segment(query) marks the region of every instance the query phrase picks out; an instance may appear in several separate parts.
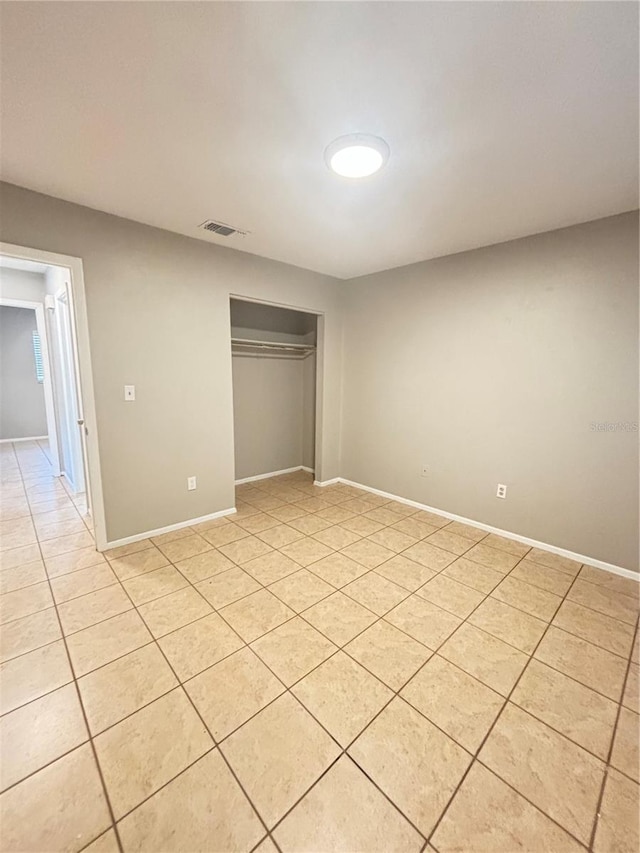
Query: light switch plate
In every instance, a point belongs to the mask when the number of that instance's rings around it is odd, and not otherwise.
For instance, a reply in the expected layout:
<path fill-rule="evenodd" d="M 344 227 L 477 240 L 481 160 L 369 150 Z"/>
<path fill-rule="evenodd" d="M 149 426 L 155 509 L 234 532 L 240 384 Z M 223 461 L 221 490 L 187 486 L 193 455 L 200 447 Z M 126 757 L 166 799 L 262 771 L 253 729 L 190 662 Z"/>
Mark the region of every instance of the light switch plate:
<path fill-rule="evenodd" d="M 125 401 L 135 401 L 135 385 L 124 385 L 124 397 Z"/>

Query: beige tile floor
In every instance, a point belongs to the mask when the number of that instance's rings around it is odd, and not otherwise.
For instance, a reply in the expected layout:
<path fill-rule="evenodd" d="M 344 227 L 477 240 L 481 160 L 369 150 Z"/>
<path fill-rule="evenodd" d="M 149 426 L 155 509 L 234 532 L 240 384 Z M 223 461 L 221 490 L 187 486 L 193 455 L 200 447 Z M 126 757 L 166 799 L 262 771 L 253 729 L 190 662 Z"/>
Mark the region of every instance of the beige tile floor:
<path fill-rule="evenodd" d="M 83 509 L 50 474 L 45 445 L 2 445 L 1 571 L 0 840 L 4 851 L 261 851 L 533 851 L 638 851 L 638 584 L 346 486 L 315 488 L 307 474 L 298 473 L 238 487 L 238 515 L 98 554 Z"/>

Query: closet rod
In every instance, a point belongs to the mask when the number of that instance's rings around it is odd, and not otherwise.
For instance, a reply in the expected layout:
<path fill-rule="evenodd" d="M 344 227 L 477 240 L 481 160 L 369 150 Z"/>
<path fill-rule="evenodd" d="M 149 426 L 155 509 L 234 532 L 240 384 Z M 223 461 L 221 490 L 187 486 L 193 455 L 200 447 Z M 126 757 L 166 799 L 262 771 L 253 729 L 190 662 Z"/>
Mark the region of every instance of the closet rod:
<path fill-rule="evenodd" d="M 281 361 L 283 360 L 304 361 L 308 357 L 309 353 L 304 354 L 287 352 L 246 351 L 240 350 L 232 350 L 232 358 L 239 358 L 262 359 L 273 359 Z"/>
<path fill-rule="evenodd" d="M 299 351 L 312 351 L 316 349 L 315 345 L 307 344 L 300 344 L 277 342 L 231 338 L 231 342 L 233 346 L 242 346 L 251 348 L 288 350 Z"/>

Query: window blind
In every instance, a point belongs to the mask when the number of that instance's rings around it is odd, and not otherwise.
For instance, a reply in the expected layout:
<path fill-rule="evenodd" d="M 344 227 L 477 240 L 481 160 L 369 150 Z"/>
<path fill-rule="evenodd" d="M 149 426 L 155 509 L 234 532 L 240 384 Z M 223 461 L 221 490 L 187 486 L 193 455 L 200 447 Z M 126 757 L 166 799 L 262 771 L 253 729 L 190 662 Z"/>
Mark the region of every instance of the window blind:
<path fill-rule="evenodd" d="M 44 373 L 40 336 L 35 330 L 32 334 L 36 378 L 39 384 L 44 382 Z"/>

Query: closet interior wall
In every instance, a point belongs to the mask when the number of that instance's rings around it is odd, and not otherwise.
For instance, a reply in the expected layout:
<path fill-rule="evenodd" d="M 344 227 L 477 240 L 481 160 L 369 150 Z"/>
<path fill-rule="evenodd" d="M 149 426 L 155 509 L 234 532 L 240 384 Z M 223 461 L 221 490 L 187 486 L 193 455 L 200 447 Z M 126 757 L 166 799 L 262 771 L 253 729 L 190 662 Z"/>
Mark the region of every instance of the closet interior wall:
<path fill-rule="evenodd" d="M 314 314 L 231 298 L 231 325 L 233 380 L 235 461 L 236 480 L 299 467 L 314 469 L 315 457 L 315 426 L 317 318 Z"/>

